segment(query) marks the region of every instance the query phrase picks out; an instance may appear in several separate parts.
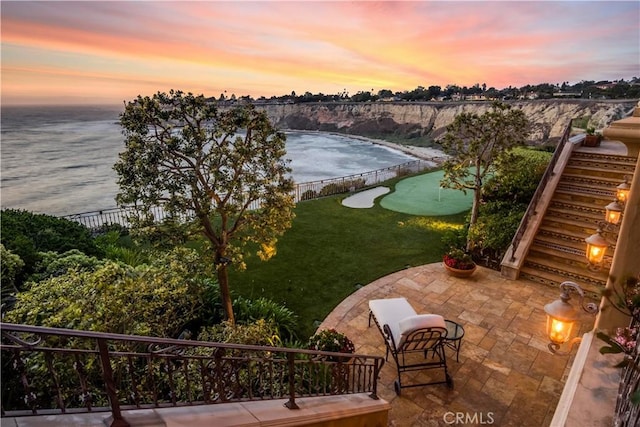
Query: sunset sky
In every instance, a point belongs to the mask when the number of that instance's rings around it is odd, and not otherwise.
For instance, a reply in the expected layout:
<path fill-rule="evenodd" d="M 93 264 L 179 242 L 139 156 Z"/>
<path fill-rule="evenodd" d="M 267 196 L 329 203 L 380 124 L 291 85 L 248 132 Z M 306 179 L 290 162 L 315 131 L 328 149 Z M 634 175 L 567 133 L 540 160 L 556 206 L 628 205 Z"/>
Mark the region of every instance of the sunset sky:
<path fill-rule="evenodd" d="M 257 97 L 307 92 L 331 94 L 386 89 L 400 92 L 422 86 L 455 84 L 468 87 L 476 83 L 498 88 L 534 84 L 627 79 L 640 76 L 640 2 L 557 2 L 539 1 L 531 2 L 439 1 L 397 2 L 217 1 L 173 2 L 151 1 L 36 2 L 3 0 L 1 4 L 2 104 L 119 104 L 136 96 L 174 89 L 217 97 L 222 93 Z"/>

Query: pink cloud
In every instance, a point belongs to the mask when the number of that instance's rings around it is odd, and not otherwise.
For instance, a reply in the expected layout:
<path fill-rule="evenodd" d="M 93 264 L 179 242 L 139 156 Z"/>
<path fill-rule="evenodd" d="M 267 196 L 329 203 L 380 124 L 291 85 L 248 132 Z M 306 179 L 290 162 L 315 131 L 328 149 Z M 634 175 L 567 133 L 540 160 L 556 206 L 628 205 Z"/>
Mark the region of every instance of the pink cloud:
<path fill-rule="evenodd" d="M 5 74 L 5 69 L 19 69 L 28 51 L 51 52 L 29 60 L 31 66 L 39 60 L 44 75 L 54 69 L 72 79 L 84 73 L 88 76 L 97 61 L 110 65 L 96 79 L 117 79 L 123 86 L 184 85 L 217 91 L 226 88 L 253 95 L 280 95 L 295 90 L 326 91 L 381 89 L 410 90 L 419 85 L 473 84 L 483 82 L 496 87 L 519 86 L 527 83 L 627 78 L 639 75 L 640 37 L 637 22 L 640 4 L 632 2 L 421 2 L 8 2 L 3 5 L 2 25 L 3 65 L 3 94 L 25 89 L 16 73 Z M 62 61 L 65 54 L 77 60 L 74 64 Z M 603 19 L 616 24 L 603 26 Z M 42 91 L 47 85 L 37 83 Z"/>

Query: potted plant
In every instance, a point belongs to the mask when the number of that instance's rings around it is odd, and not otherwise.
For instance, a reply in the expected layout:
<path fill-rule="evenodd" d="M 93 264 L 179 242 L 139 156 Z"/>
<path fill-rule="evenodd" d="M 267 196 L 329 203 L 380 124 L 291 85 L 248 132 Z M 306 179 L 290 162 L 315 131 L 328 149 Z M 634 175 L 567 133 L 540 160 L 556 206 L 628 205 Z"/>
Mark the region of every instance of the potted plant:
<path fill-rule="evenodd" d="M 589 147 L 595 147 L 599 146 L 602 138 L 602 135 L 596 131 L 594 127 L 590 126 L 591 127 L 588 127 L 586 131 L 586 136 L 583 145 Z"/>
<path fill-rule="evenodd" d="M 471 276 L 477 267 L 470 254 L 466 253 L 462 249 L 454 248 L 443 255 L 443 263 L 446 270 L 452 275 L 456 277 L 467 277 Z"/>
<path fill-rule="evenodd" d="M 355 353 L 355 347 L 352 341 L 345 335 L 333 329 L 326 329 L 318 332 L 309 339 L 308 348 L 312 350 L 343 353 Z M 334 360 L 334 357 L 329 357 L 328 360 Z"/>

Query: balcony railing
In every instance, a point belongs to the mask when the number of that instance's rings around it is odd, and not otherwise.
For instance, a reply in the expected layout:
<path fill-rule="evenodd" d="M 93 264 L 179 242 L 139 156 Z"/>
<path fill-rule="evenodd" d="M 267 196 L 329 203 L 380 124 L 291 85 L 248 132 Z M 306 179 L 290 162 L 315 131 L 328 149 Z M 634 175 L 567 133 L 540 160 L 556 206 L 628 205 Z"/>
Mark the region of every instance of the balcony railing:
<path fill-rule="evenodd" d="M 124 335 L 1 323 L 2 389 L 2 417 L 15 417 L 87 412 L 112 411 L 112 426 L 129 426 L 122 416 L 122 410 L 214 404 L 243 401 L 279 399 L 289 399 L 285 406 L 291 409 L 297 408 L 295 398 L 360 393 L 370 393 L 370 398 L 377 399 L 378 376 L 384 363 L 384 357 L 294 349 Z"/>

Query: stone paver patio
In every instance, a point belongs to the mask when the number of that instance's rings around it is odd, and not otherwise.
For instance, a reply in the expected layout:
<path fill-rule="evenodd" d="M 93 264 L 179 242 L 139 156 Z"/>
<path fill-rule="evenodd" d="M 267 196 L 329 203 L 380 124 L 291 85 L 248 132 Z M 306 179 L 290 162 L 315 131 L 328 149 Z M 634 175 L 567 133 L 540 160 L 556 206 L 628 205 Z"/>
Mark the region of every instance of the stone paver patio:
<path fill-rule="evenodd" d="M 545 329 L 547 319 L 542 306 L 558 298 L 560 289 L 526 281 L 512 281 L 502 278 L 499 272 L 479 267 L 471 278 L 461 279 L 449 276 L 439 262 L 403 270 L 384 277 L 356 291 L 335 308 L 320 326 L 320 329 L 333 328 L 344 333 L 354 341 L 357 353 L 373 355 L 385 355 L 384 341 L 375 325 L 368 327 L 368 301 L 372 299 L 405 297 L 418 313 L 437 313 L 464 326 L 465 332 L 460 351 L 460 363 L 456 362 L 452 352 L 448 351 L 447 363 L 454 380 L 453 390 L 444 385 L 435 385 L 403 389 L 401 397 L 395 394 L 393 383 L 397 376 L 395 363 L 391 357 L 383 368 L 380 378 L 379 396 L 391 403 L 389 426 L 419 426 L 473 425 L 524 426 L 549 426 L 575 354 L 571 356 L 552 355 L 548 350 Z M 594 318 L 584 314 L 580 322 L 580 334 L 592 330 Z M 428 375 L 420 372 L 414 375 Z"/>

